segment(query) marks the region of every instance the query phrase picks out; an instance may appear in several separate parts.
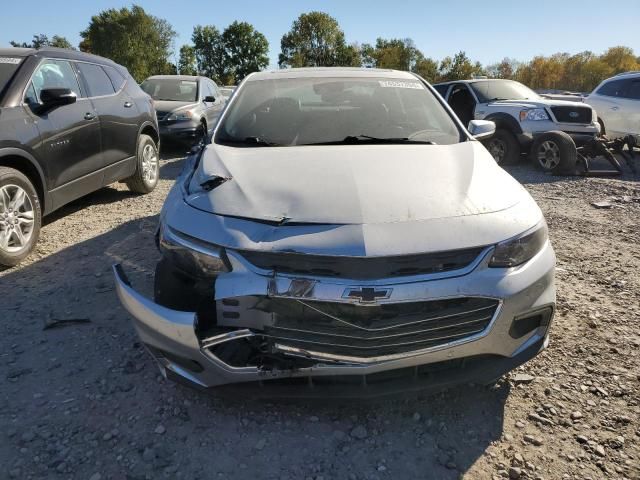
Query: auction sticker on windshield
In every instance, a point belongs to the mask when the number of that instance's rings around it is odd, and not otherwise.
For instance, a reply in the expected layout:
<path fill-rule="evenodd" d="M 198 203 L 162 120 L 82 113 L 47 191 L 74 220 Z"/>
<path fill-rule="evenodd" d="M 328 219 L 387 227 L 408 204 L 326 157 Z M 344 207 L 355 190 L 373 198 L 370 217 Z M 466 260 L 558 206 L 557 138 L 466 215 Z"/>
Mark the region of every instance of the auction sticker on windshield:
<path fill-rule="evenodd" d="M 20 63 L 22 59 L 21 58 L 7 57 L 0 57 L 0 64 L 18 64 Z"/>
<path fill-rule="evenodd" d="M 390 88 L 399 88 L 418 89 L 422 89 L 425 87 L 421 83 L 417 82 L 410 82 L 390 80 L 380 80 L 379 83 L 381 87 Z"/>

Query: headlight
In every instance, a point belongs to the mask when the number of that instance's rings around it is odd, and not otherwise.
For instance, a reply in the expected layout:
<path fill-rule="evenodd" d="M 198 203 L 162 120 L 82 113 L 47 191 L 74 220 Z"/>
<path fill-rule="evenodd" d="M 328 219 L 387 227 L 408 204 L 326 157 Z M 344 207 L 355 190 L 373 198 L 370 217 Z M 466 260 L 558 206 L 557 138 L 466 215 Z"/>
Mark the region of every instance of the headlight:
<path fill-rule="evenodd" d="M 180 111 L 172 113 L 168 116 L 166 120 L 169 121 L 182 121 L 189 120 L 193 118 L 193 112 L 190 110 L 186 110 L 184 111 Z"/>
<path fill-rule="evenodd" d="M 533 109 L 524 110 L 520 111 L 520 121 L 536 121 L 549 120 L 549 117 L 545 109 L 541 108 L 537 108 Z"/>
<path fill-rule="evenodd" d="M 506 268 L 518 266 L 528 261 L 532 258 L 540 251 L 547 241 L 548 237 L 548 230 L 545 222 L 534 230 L 526 232 L 521 236 L 499 243 L 496 247 L 489 263 L 489 267 Z"/>
<path fill-rule="evenodd" d="M 159 232 L 159 248 L 163 255 L 178 267 L 184 271 L 195 276 L 206 277 L 214 276 L 220 273 L 230 271 L 228 261 L 223 248 L 202 241 L 177 231 L 165 224 L 161 224 Z"/>

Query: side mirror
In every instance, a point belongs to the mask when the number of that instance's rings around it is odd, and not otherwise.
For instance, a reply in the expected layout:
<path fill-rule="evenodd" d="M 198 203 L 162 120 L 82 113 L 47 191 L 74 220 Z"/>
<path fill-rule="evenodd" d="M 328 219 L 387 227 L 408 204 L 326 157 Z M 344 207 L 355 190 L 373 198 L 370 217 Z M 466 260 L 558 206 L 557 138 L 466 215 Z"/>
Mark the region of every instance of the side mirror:
<path fill-rule="evenodd" d="M 212 96 L 207 96 L 204 98 L 204 102 L 207 103 L 214 103 L 216 99 Z"/>
<path fill-rule="evenodd" d="M 468 130 L 473 137 L 478 140 L 482 140 L 491 137 L 495 133 L 496 127 L 495 123 L 493 121 L 479 120 L 471 120 L 468 126 Z"/>
<path fill-rule="evenodd" d="M 75 103 L 77 99 L 76 94 L 67 88 L 50 88 L 41 90 L 40 96 L 41 104 L 36 107 L 38 113 L 45 113 L 53 110 L 59 107 Z"/>

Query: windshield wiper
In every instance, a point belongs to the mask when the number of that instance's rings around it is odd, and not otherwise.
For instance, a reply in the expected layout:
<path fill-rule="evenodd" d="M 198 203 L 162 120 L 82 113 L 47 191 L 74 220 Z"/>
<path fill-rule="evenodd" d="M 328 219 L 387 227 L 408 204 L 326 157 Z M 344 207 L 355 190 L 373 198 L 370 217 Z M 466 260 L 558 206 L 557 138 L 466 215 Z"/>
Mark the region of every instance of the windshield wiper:
<path fill-rule="evenodd" d="M 413 144 L 417 144 L 434 145 L 435 143 L 431 141 L 410 139 L 409 137 L 375 137 L 367 135 L 349 135 L 341 140 L 322 142 L 307 144 L 302 145 L 339 145 L 363 143 L 372 144 L 402 144 L 406 143 Z"/>
<path fill-rule="evenodd" d="M 495 97 L 491 99 L 490 98 L 489 102 L 498 101 L 502 101 L 511 100 L 508 98 Z"/>
<path fill-rule="evenodd" d="M 268 140 L 262 137 L 254 136 L 250 136 L 243 139 L 238 138 L 228 137 L 219 138 L 218 140 L 220 143 L 239 144 L 243 145 L 262 146 L 282 146 L 281 144 L 274 142 Z"/>

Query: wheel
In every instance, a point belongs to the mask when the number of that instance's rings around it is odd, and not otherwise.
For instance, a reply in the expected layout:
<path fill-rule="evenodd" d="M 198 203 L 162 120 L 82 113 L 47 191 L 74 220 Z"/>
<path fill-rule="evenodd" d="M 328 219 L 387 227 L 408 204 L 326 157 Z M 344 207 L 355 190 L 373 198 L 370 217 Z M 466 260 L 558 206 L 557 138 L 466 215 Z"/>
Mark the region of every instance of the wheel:
<path fill-rule="evenodd" d="M 483 142 L 485 146 L 499 165 L 503 165 L 514 164 L 519 160 L 521 149 L 518 141 L 514 134 L 507 130 L 503 129 L 497 129 L 491 138 Z"/>
<path fill-rule="evenodd" d="M 136 171 L 132 176 L 125 180 L 125 182 L 130 190 L 136 193 L 146 194 L 154 190 L 159 178 L 159 158 L 157 146 L 153 139 L 149 135 L 141 134 L 138 140 L 137 153 L 137 162 Z"/>
<path fill-rule="evenodd" d="M 37 242 L 40 230 L 42 217 L 40 202 L 36 190 L 28 178 L 20 172 L 14 169 L 6 167 L 0 167 L 0 265 L 7 266 L 14 266 L 28 256 Z"/>
<path fill-rule="evenodd" d="M 531 157 L 538 167 L 546 171 L 561 175 L 566 174 L 575 174 L 577 159 L 577 152 L 575 144 L 569 135 L 560 131 L 553 131 L 544 133 L 535 139 L 531 149 Z"/>

